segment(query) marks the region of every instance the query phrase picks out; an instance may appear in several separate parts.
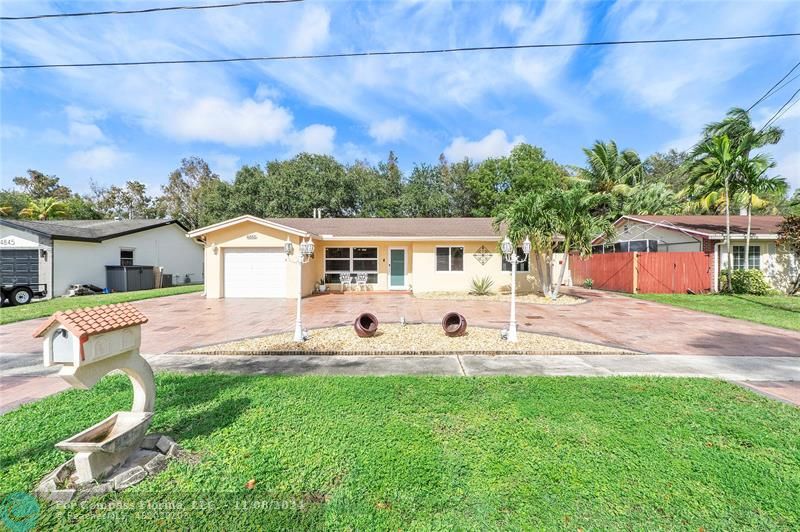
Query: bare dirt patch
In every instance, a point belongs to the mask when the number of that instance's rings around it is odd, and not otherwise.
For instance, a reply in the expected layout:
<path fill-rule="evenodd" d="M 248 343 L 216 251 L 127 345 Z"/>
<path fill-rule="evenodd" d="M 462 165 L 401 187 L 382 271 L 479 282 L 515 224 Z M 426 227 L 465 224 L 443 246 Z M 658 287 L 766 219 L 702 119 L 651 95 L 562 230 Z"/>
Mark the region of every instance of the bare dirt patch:
<path fill-rule="evenodd" d="M 307 341 L 303 343 L 293 342 L 293 333 L 284 333 L 248 339 L 194 349 L 189 353 L 223 354 L 318 354 L 341 355 L 437 354 L 453 353 L 468 354 L 592 354 L 621 354 L 626 352 L 621 349 L 552 336 L 520 332 L 517 343 L 506 342 L 501 336 L 499 329 L 468 327 L 466 335 L 459 337 L 447 337 L 439 324 L 382 324 L 374 338 L 358 338 L 351 326 L 345 326 L 311 330 Z"/>

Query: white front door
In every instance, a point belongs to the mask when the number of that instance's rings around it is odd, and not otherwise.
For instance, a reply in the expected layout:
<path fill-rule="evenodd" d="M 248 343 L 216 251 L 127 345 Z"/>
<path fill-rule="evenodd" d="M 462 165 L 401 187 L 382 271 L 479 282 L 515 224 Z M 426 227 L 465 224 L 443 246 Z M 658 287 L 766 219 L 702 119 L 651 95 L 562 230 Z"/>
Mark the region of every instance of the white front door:
<path fill-rule="evenodd" d="M 286 298 L 286 288 L 287 266 L 284 253 L 282 248 L 226 248 L 224 252 L 224 298 Z"/>

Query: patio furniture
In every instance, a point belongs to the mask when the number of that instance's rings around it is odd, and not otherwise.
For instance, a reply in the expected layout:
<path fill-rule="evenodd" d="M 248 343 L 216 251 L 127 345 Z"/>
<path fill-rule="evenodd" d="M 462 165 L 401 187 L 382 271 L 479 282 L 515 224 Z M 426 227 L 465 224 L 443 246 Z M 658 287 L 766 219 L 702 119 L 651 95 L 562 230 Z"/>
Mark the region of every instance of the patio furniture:
<path fill-rule="evenodd" d="M 368 278 L 368 274 L 366 273 L 357 273 L 356 276 L 356 283 L 359 290 L 360 292 L 362 289 L 366 290 L 366 287 Z"/>
<path fill-rule="evenodd" d="M 339 274 L 339 278 L 342 292 L 344 292 L 346 288 L 350 288 L 352 285 L 352 276 L 350 272 L 344 273 Z"/>
<path fill-rule="evenodd" d="M 362 313 L 354 320 L 354 328 L 357 335 L 362 338 L 374 336 L 378 328 L 378 320 L 372 313 Z"/>
<path fill-rule="evenodd" d="M 442 320 L 442 327 L 447 337 L 452 337 L 463 336 L 466 332 L 467 322 L 463 315 L 455 312 L 450 312 L 445 315 Z"/>

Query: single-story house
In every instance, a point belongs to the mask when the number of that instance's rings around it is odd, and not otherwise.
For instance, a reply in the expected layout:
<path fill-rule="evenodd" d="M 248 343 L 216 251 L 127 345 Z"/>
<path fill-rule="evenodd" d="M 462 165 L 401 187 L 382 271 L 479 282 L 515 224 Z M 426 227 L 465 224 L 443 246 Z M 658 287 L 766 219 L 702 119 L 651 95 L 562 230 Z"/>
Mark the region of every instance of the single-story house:
<path fill-rule="evenodd" d="M 187 229 L 178 222 L 170 219 L 61 220 L 39 221 L 0 219 L 0 263 L 4 283 L 47 284 L 48 297 L 65 295 L 73 284 L 90 284 L 105 289 L 107 284 L 106 266 L 150 266 L 162 269 L 163 274 L 171 276 L 173 284 L 203 282 L 203 246 L 185 237 Z"/>
<path fill-rule="evenodd" d="M 726 232 L 726 217 L 718 215 L 624 215 L 616 221 L 617 235 L 613 242 L 603 242 L 601 238 L 595 242 L 594 253 L 635 252 L 680 252 L 684 251 L 705 252 L 709 257 L 712 290 L 718 290 L 719 273 L 727 267 Z M 744 252 L 748 221 L 747 216 L 730 216 L 733 269 L 760 269 L 767 280 L 775 289 L 786 290 L 800 266 L 793 255 L 777 244 L 779 227 L 784 218 L 780 216 L 753 216 L 751 223 L 750 253 L 746 265 Z"/>
<path fill-rule="evenodd" d="M 204 241 L 206 295 L 210 298 L 234 298 L 251 297 L 296 298 L 299 289 L 303 296 L 312 294 L 321 279 L 332 290 L 341 289 L 341 275 L 355 280 L 359 273 L 366 277 L 366 285 L 358 288 L 376 291 L 412 291 L 417 293 L 443 291 L 469 292 L 472 279 L 487 276 L 494 280 L 494 290 L 510 287 L 510 264 L 503 260 L 499 248 L 501 237 L 494 228 L 491 218 L 278 218 L 264 219 L 247 215 L 188 232 L 187 237 Z M 310 262 L 302 266 L 302 279 L 297 264 L 287 260 L 283 247 L 287 240 L 293 243 L 293 254 L 298 257 L 300 241 L 311 240 L 316 246 Z M 536 281 L 525 262 L 518 267 L 517 286 L 520 290 L 530 290 Z"/>

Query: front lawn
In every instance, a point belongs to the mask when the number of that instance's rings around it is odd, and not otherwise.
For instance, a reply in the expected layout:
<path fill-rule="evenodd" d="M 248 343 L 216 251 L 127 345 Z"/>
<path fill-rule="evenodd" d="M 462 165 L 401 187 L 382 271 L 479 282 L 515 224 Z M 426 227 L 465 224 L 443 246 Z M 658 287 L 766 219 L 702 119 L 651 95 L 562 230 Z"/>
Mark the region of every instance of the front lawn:
<path fill-rule="evenodd" d="M 0 325 L 10 323 L 48 316 L 58 311 L 140 300 L 188 293 L 199 292 L 203 290 L 203 284 L 194 284 L 190 285 L 183 285 L 166 288 L 86 296 L 60 297 L 48 300 L 36 301 L 26 305 L 11 307 L 3 307 L 0 311 Z"/>
<path fill-rule="evenodd" d="M 795 296 L 777 295 L 762 296 L 709 294 L 705 295 L 673 294 L 638 294 L 634 297 L 729 317 L 751 321 L 767 325 L 800 331 L 800 297 Z"/>
<path fill-rule="evenodd" d="M 567 529 L 798 530 L 800 520 L 800 409 L 770 400 L 722 381 L 656 378 L 545 378 L 275 377 L 159 374 L 156 412 L 151 430 L 169 433 L 193 456 L 170 464 L 166 471 L 126 491 L 65 508 L 45 503 L 37 525 L 42 529 L 303 529 Z M 121 377 L 109 377 L 89 391 L 73 390 L 22 407 L 0 417 L 0 496 L 13 491 L 31 491 L 37 481 L 69 455 L 55 450 L 52 445 L 131 403 L 130 385 Z"/>

